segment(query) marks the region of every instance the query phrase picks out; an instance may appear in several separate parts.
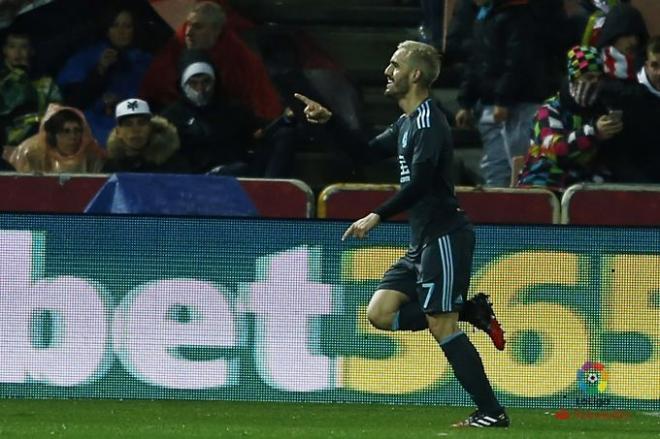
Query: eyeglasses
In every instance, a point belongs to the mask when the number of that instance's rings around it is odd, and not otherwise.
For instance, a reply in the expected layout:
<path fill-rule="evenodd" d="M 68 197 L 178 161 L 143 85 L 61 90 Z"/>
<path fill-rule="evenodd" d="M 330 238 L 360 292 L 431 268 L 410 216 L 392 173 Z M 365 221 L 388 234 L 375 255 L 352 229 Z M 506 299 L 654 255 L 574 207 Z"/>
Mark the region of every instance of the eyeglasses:
<path fill-rule="evenodd" d="M 77 127 L 75 128 L 64 128 L 58 131 L 58 134 L 81 134 L 82 132 L 82 128 Z"/>

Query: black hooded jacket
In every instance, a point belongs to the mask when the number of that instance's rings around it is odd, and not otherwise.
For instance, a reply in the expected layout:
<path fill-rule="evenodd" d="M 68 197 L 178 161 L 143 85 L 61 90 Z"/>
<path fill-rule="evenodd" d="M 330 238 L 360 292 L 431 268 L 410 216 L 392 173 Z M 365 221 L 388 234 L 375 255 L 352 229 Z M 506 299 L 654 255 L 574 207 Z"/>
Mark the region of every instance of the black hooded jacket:
<path fill-rule="evenodd" d="M 611 9 L 607 15 L 600 35 L 597 44 L 599 48 L 613 45 L 617 38 L 626 35 L 637 35 L 640 41 L 640 50 L 644 48 L 649 37 L 648 32 L 643 16 L 639 10 L 627 4 L 620 4 Z"/>
<path fill-rule="evenodd" d="M 493 0 L 492 7 L 484 18 L 475 20 L 471 56 L 459 94 L 458 101 L 462 108 L 472 108 L 478 100 L 487 105 L 507 106 L 523 102 L 541 102 L 553 93 L 556 85 L 549 76 L 554 70 L 543 46 L 543 41 L 536 28 L 533 12 L 526 0 Z"/>
<path fill-rule="evenodd" d="M 163 110 L 162 116 L 176 126 L 181 142 L 181 152 L 189 162 L 193 173 L 205 173 L 219 165 L 224 165 L 248 161 L 254 140 L 252 135 L 261 123 L 250 111 L 239 105 L 228 101 L 217 93 L 207 105 L 201 106 L 196 106 L 182 93 L 178 100 Z M 186 67 L 196 62 L 205 62 L 213 66 L 211 60 L 201 52 L 195 51 L 186 51 L 182 56 L 180 64 L 180 77 Z M 219 78 L 216 73 L 216 91 L 220 88 L 218 82 Z"/>

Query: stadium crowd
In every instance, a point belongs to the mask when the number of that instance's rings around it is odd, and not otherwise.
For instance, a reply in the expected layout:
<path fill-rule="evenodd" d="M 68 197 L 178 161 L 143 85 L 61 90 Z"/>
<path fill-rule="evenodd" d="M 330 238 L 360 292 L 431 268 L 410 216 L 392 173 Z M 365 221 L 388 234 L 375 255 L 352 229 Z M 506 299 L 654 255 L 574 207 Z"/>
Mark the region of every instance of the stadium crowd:
<path fill-rule="evenodd" d="M 297 148 L 312 137 L 323 137 L 353 151 L 366 146 L 364 130 L 350 86 L 338 72 L 335 60 L 316 49 L 311 41 L 276 34 L 257 45 L 246 43 L 241 32 L 257 25 L 234 11 L 227 0 L 198 1 L 189 12 L 184 23 L 165 39 L 157 40 L 141 2 L 105 1 L 92 32 L 49 53 L 34 45 L 33 25 L 27 14 L 14 15 L 22 2 L 9 2 L 3 17 L 11 16 L 2 32 L 2 67 L 0 71 L 0 138 L 3 148 L 1 170 L 31 173 L 163 172 L 280 178 L 295 177 L 293 166 Z M 420 38 L 443 49 L 447 71 L 456 76 L 458 112 L 444 111 L 455 129 L 477 129 L 483 147 L 480 182 L 491 187 L 546 187 L 558 193 L 576 182 L 660 183 L 660 138 L 655 125 L 660 119 L 660 36 L 650 36 L 642 13 L 624 0 L 458 0 L 444 38 L 440 21 L 425 19 L 427 34 L 420 32 Z M 310 127 L 301 116 L 302 106 L 292 98 L 295 91 L 326 100 L 338 121 L 326 127 Z M 327 72 L 315 79 L 299 74 L 302 64 Z M 338 84 L 337 95 L 349 95 L 348 99 L 328 99 L 328 84 Z M 425 12 L 442 13 L 425 1 Z"/>

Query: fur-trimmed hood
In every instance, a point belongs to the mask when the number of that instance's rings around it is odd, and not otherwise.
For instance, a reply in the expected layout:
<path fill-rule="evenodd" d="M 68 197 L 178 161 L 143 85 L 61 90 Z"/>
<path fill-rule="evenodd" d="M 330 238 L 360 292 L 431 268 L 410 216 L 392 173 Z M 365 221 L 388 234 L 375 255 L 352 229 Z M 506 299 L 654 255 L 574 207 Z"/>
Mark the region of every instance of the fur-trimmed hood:
<path fill-rule="evenodd" d="M 176 127 L 164 118 L 160 116 L 154 116 L 151 120 L 152 132 L 148 143 L 141 152 L 140 157 L 146 162 L 151 164 L 160 165 L 167 161 L 170 157 L 180 149 L 180 141 Z M 126 154 L 127 146 L 117 135 L 117 128 L 115 127 L 111 132 L 108 139 L 107 146 L 108 154 L 111 159 L 121 161 L 128 158 Z"/>

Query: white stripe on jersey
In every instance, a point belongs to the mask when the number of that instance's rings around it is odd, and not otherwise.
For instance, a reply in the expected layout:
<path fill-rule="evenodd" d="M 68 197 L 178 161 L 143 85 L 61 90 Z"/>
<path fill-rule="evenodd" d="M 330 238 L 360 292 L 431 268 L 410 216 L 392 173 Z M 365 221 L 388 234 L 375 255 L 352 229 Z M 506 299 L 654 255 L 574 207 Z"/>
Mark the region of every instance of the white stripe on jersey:
<path fill-rule="evenodd" d="M 419 113 L 417 117 L 417 129 L 426 128 L 430 128 L 430 109 L 429 100 L 427 100 L 421 104 L 419 108 Z"/>

